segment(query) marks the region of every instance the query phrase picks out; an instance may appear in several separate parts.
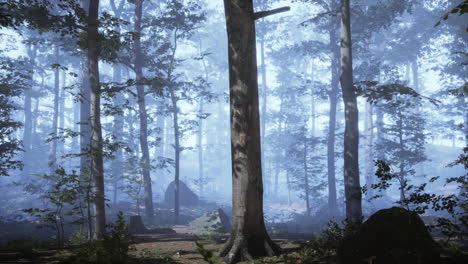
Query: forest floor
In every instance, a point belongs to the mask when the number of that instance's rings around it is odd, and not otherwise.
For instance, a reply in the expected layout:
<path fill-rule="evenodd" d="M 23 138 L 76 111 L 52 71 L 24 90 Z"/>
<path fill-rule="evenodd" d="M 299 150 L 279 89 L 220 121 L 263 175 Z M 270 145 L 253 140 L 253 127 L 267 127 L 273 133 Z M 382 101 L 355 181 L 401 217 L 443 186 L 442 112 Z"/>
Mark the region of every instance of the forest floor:
<path fill-rule="evenodd" d="M 227 239 L 228 234 L 213 236 L 196 237 L 188 226 L 179 225 L 171 227 L 177 233 L 167 234 L 143 234 L 133 235 L 129 253 L 128 264 L 206 264 L 195 243 L 196 240 L 202 244 L 204 248 L 209 250 L 215 253 L 219 251 Z M 70 246 L 59 249 L 44 245 L 38 246 L 35 242 L 27 240 L 0 246 L 0 264 L 8 264 L 17 263 L 28 264 L 32 263 L 37 264 L 66 264 L 70 263 L 77 264 L 83 264 L 86 262 L 76 261 L 70 261 L 82 247 L 74 246 Z M 282 235 L 274 236 L 273 240 L 281 247 L 283 252 L 280 256 L 258 259 L 251 261 L 240 262 L 239 264 L 337 264 L 336 260 L 332 256 L 329 260 L 323 259 L 318 261 L 309 257 L 315 253 L 306 247 L 302 247 L 310 236 L 305 234 L 286 234 Z M 441 263 L 448 264 L 455 264 L 468 263 L 465 258 L 458 260 L 445 258 Z"/>
<path fill-rule="evenodd" d="M 133 235 L 133 239 L 130 247 L 128 263 L 176 264 L 205 264 L 207 263 L 198 252 L 195 242 L 196 238 L 190 231 L 189 226 L 174 226 L 173 229 L 177 232 L 172 234 L 145 234 Z M 33 263 L 37 264 L 48 263 L 69 263 L 65 260 L 73 255 L 76 248 L 72 247 L 67 247 L 63 249 L 33 249 L 27 246 L 12 245 L 9 247 L 0 247 L 0 264 L 23 263 Z M 239 262 L 243 264 L 252 263 L 302 263 L 298 258 L 296 262 L 293 252 L 297 251 L 306 240 L 297 235 L 294 237 L 275 238 L 274 240 L 283 250 L 289 257 L 287 262 L 283 257 L 275 257 L 258 260 L 254 262 Z M 211 239 L 205 237 L 198 240 L 205 248 L 214 252 L 218 252 L 223 245 L 227 237 L 218 237 Z"/>

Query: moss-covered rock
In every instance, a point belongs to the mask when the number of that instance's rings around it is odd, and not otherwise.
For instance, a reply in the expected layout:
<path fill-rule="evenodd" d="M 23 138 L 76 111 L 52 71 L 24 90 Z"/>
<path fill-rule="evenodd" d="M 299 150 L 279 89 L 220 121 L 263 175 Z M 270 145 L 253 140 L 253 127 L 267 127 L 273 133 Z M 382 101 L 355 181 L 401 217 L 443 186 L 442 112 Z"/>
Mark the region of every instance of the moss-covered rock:
<path fill-rule="evenodd" d="M 202 204 L 201 200 L 199 198 L 184 182 L 180 181 L 179 182 L 179 198 L 180 206 L 193 207 Z M 165 194 L 165 198 L 164 203 L 168 206 L 174 206 L 175 194 L 174 196 L 175 190 L 175 183 L 173 180 L 168 186 L 166 189 Z"/>
<path fill-rule="evenodd" d="M 229 219 L 226 214 L 222 209 L 217 209 L 206 214 L 201 217 L 194 220 L 194 221 L 190 222 L 190 226 L 194 231 L 196 233 L 202 234 L 215 232 L 216 233 L 222 233 L 229 232 L 231 227 Z"/>
<path fill-rule="evenodd" d="M 424 223 L 416 213 L 397 207 L 380 210 L 366 220 L 361 226 L 356 233 L 345 238 L 339 250 L 339 257 L 342 264 L 368 263 L 371 258 L 374 264 L 433 264 L 440 263 L 440 255 L 438 246 L 429 233 Z"/>

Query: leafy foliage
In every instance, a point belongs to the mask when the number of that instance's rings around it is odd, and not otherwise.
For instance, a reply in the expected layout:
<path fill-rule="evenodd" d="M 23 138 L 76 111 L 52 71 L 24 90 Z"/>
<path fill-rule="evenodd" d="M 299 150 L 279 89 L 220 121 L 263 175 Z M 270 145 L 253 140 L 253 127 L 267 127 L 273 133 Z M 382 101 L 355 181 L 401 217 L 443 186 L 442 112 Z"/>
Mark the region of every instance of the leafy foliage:
<path fill-rule="evenodd" d="M 10 170 L 15 169 L 22 168 L 23 164 L 20 160 L 15 160 L 15 154 L 22 150 L 21 143 L 14 135 L 16 130 L 21 127 L 21 123 L 13 120 L 12 116 L 17 109 L 18 111 L 18 105 L 14 101 L 15 98 L 21 95 L 26 84 L 28 76 L 28 72 L 24 70 L 26 62 L 22 61 L 14 61 L 6 58 L 2 58 L 0 64 L 0 148 L 0 176 L 7 176 Z"/>

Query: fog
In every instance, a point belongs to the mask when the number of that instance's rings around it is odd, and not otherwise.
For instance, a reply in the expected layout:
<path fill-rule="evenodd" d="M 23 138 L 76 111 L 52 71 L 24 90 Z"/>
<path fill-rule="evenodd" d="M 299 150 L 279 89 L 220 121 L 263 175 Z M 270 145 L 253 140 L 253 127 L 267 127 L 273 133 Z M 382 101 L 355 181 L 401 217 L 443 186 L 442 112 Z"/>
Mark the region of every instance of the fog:
<path fill-rule="evenodd" d="M 103 0 L 99 2 L 98 72 L 102 140 L 100 149 L 95 149 L 97 117 L 93 115 L 93 74 L 88 66 L 91 38 L 85 27 L 87 10 L 72 1 L 52 1 L 44 7 L 50 14 L 41 18 L 41 9 L 13 17 L 13 24 L 0 27 L 1 87 L 2 119 L 0 197 L 0 218 L 6 222 L 34 221 L 38 224 L 47 222 L 45 212 L 65 223 L 65 236 L 86 228 L 86 221 L 94 222 L 96 191 L 99 187 L 93 177 L 99 167 L 95 161 L 96 154 L 103 159 L 103 177 L 106 221 L 111 224 L 120 210 L 127 220 L 134 215 L 141 215 L 145 225 L 152 227 L 187 225 L 205 213 L 220 208 L 231 218 L 233 193 L 234 164 L 232 151 L 231 127 L 228 42 L 223 1 L 207 0 L 181 1 L 148 0 L 144 1 Z M 426 184 L 424 192 L 436 195 L 461 195 L 467 186 L 446 179 L 466 175 L 466 167 L 459 163 L 452 166 L 468 143 L 468 105 L 466 101 L 466 16 L 456 13 L 443 17 L 461 1 L 443 0 L 403 1 L 351 0 L 352 75 L 357 98 L 359 141 L 358 149 L 359 185 L 362 189 L 362 215 L 364 220 L 380 209 L 401 206 L 411 210 L 421 205 L 402 202 L 422 184 Z M 269 233 L 318 233 L 331 221 L 341 223 L 347 217 L 344 174 L 345 108 L 340 80 L 340 7 L 338 1 L 283 1 L 255 0 L 255 12 L 289 6 L 291 10 L 258 19 L 255 23 L 258 85 L 258 102 L 261 149 L 261 170 L 264 222 Z M 379 159 L 390 166 L 388 188 L 379 189 L 380 177 L 376 176 Z M 421 216 L 444 216 L 449 215 L 430 206 Z M 30 236 L 19 232 L 5 236 L 4 241 Z M 44 239 L 53 237 L 55 230 L 40 237 Z M 2 11 L 11 8 L 2 2 Z"/>

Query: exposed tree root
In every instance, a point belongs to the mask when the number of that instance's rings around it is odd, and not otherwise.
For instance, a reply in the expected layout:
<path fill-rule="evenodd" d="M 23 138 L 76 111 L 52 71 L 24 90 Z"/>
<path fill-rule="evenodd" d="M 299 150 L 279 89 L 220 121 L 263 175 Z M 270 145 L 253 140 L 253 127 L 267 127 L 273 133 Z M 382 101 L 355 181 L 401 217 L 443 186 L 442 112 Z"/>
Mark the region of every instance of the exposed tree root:
<path fill-rule="evenodd" d="M 242 235 L 232 236 L 232 234 L 227 243 L 223 247 L 219 253 L 219 257 L 222 257 L 227 264 L 232 264 L 241 261 L 250 261 L 254 259 L 254 257 L 273 256 L 280 254 L 280 248 L 268 237 L 263 239 L 263 244 L 258 238 L 252 239 L 249 241 Z"/>

